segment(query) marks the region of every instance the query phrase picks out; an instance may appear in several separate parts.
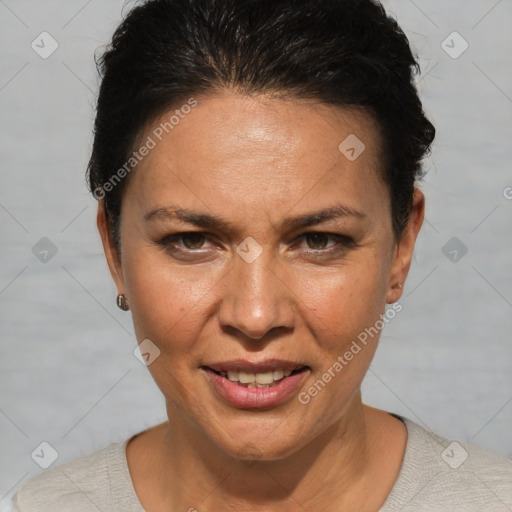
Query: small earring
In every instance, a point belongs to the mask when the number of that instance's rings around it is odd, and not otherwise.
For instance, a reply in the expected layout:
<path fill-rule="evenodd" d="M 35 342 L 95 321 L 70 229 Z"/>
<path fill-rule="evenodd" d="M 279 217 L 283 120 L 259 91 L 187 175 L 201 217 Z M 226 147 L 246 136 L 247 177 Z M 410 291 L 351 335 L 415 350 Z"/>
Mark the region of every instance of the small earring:
<path fill-rule="evenodd" d="M 129 310 L 129 306 L 126 298 L 125 295 L 121 294 L 118 294 L 116 299 L 116 303 L 119 308 L 124 311 L 128 311 Z"/>
<path fill-rule="evenodd" d="M 402 283 L 397 283 L 397 285 L 398 289 L 402 289 Z"/>

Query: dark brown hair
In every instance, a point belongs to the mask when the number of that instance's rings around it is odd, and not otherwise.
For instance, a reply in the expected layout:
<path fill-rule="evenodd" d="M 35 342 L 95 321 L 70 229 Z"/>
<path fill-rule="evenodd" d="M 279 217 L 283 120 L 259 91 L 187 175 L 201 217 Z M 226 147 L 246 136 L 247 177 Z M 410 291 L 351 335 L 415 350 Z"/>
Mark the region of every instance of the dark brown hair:
<path fill-rule="evenodd" d="M 379 2 L 370 0 L 148 0 L 136 4 L 116 30 L 111 43 L 96 63 L 102 78 L 98 100 L 93 149 L 88 168 L 89 186 L 95 197 L 104 199 L 113 238 L 119 248 L 119 229 L 122 194 L 129 176 L 124 171 L 118 183 L 112 179 L 131 157 L 138 139 L 147 122 L 193 96 L 221 89 L 233 89 L 245 94 L 282 94 L 297 98 L 314 98 L 327 104 L 358 107 L 370 113 L 378 124 L 383 140 L 382 176 L 390 191 L 394 234 L 399 236 L 408 220 L 416 180 L 421 177 L 421 160 L 429 150 L 435 135 L 435 128 L 425 116 L 413 79 L 419 68 L 410 48 L 407 38 L 394 19 L 388 16 Z"/>

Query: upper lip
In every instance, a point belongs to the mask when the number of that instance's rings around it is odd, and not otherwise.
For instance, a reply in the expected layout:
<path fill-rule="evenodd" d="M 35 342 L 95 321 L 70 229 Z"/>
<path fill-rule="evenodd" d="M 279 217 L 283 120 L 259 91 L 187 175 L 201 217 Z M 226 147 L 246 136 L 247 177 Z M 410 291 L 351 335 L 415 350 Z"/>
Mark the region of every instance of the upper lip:
<path fill-rule="evenodd" d="M 248 373 L 263 373 L 276 370 L 289 370 L 293 371 L 308 366 L 295 361 L 280 359 L 267 359 L 257 362 L 241 359 L 236 360 L 225 361 L 206 364 L 202 367 L 207 367 L 217 372 L 240 371 Z"/>

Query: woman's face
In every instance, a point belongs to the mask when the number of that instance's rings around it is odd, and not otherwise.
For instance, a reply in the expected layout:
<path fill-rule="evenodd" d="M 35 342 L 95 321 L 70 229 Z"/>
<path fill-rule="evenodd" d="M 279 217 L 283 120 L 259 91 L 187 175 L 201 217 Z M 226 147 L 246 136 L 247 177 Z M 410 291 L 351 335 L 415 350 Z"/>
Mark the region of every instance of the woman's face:
<path fill-rule="evenodd" d="M 109 262 L 118 290 L 128 298 L 138 341 L 151 340 L 147 351 L 157 356 L 148 368 L 167 401 L 171 422 L 182 422 L 229 454 L 239 454 L 250 445 L 261 458 L 276 459 L 293 453 L 355 410 L 360 385 L 374 354 L 386 302 L 397 301 L 408 270 L 415 238 L 421 224 L 423 200 L 417 192 L 411 224 L 398 243 L 393 239 L 389 191 L 380 178 L 379 135 L 371 118 L 365 114 L 306 101 L 248 97 L 229 93 L 196 98 L 197 107 L 180 109 L 179 121 L 160 128 L 175 112 L 167 113 L 141 137 L 143 145 L 151 138 L 155 145 L 135 168 L 123 197 L 121 231 L 122 258 L 118 258 L 108 238 L 100 204 L 99 224 Z M 230 380 L 259 381 L 262 388 Z M 367 343 L 360 342 L 366 329 Z"/>

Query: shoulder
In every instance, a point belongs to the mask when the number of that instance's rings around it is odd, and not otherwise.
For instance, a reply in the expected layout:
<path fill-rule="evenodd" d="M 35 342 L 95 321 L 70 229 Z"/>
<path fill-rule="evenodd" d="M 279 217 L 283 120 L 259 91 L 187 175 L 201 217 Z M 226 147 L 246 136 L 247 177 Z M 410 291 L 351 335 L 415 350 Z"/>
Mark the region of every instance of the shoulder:
<path fill-rule="evenodd" d="M 62 511 L 85 512 L 102 510 L 130 512 L 142 512 L 131 483 L 126 458 L 126 446 L 129 439 L 119 443 L 114 443 L 106 447 L 68 462 L 42 472 L 22 486 L 14 496 L 13 501 L 16 508 L 19 512 L 55 512 Z"/>
<path fill-rule="evenodd" d="M 471 443 L 449 440 L 407 418 L 399 417 L 405 422 L 408 432 L 407 444 L 401 469 L 394 486 L 380 512 L 390 512 L 398 509 L 403 512 L 422 511 L 439 511 L 450 510 L 454 512 L 510 511 L 512 507 L 512 460 Z"/>

